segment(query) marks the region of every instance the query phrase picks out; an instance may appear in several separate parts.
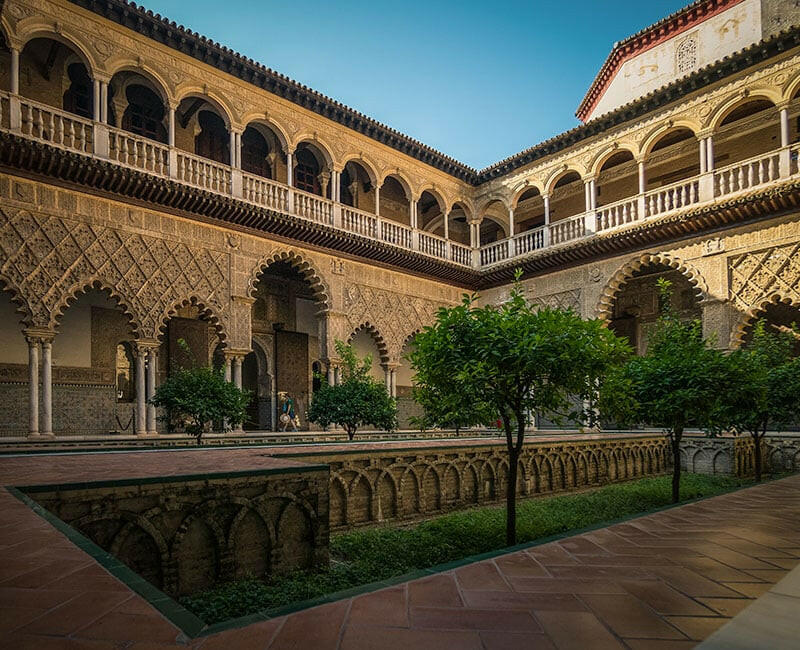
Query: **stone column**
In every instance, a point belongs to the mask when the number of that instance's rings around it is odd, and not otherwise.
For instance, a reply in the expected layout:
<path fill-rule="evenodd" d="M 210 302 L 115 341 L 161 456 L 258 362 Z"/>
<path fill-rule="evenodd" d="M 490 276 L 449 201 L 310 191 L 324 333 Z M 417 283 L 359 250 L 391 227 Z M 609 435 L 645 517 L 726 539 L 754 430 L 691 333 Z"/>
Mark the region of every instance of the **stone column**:
<path fill-rule="evenodd" d="M 714 154 L 713 136 L 709 135 L 706 140 L 707 150 L 706 160 L 707 164 L 707 171 L 710 172 L 715 169 Z"/>
<path fill-rule="evenodd" d="M 100 105 L 100 97 L 101 93 L 100 84 L 101 83 L 99 79 L 93 79 L 93 93 L 92 97 L 93 101 L 93 117 L 95 121 L 100 121 L 101 114 Z"/>
<path fill-rule="evenodd" d="M 646 191 L 646 172 L 645 163 L 643 159 L 638 162 L 638 180 L 639 194 L 644 194 Z"/>
<path fill-rule="evenodd" d="M 168 147 L 175 147 L 175 127 L 176 107 L 172 106 L 169 106 L 168 111 Z"/>
<path fill-rule="evenodd" d="M 789 146 L 790 134 L 788 108 L 787 106 L 780 107 L 780 125 L 781 147 Z"/>
<path fill-rule="evenodd" d="M 20 50 L 12 47 L 11 50 L 10 79 L 10 92 L 13 94 L 19 94 L 19 64 Z"/>
<path fill-rule="evenodd" d="M 146 383 L 146 395 L 147 399 L 146 410 L 146 433 L 153 435 L 157 435 L 156 413 L 156 407 L 150 402 L 155 395 L 157 372 L 158 348 L 154 346 L 147 351 L 146 366 L 147 370 Z"/>
<path fill-rule="evenodd" d="M 543 242 L 543 247 L 548 247 L 550 244 L 550 194 L 543 194 L 544 212 L 544 219 Z"/>
<path fill-rule="evenodd" d="M 333 364 L 329 361 L 327 368 L 327 381 L 329 386 L 333 386 L 335 383 L 335 369 Z"/>
<path fill-rule="evenodd" d="M 380 186 L 376 184 L 375 189 L 375 215 L 380 217 Z"/>
<path fill-rule="evenodd" d="M 293 185 L 293 152 L 288 150 L 287 154 L 287 185 L 292 188 Z"/>
<path fill-rule="evenodd" d="M 232 357 L 226 354 L 225 353 L 225 357 L 224 377 L 227 382 L 232 382 Z"/>
<path fill-rule="evenodd" d="M 704 138 L 699 138 L 699 155 L 700 173 L 704 175 L 707 171 L 707 146 Z"/>
<path fill-rule="evenodd" d="M 233 357 L 232 370 L 232 379 L 234 384 L 238 389 L 242 390 L 242 362 L 243 358 L 240 354 Z M 243 432 L 243 427 L 242 423 L 238 423 L 235 427 L 235 432 Z"/>
<path fill-rule="evenodd" d="M 36 336 L 32 336 L 26 335 L 27 342 L 29 347 L 29 358 L 28 362 L 29 370 L 29 436 L 39 436 L 39 351 L 40 339 Z"/>
<path fill-rule="evenodd" d="M 108 83 L 104 81 L 100 81 L 100 121 L 104 124 L 108 124 Z M 122 117 L 120 114 L 120 119 Z"/>
<path fill-rule="evenodd" d="M 509 208 L 509 237 L 513 237 L 515 233 L 514 220 L 514 211 L 512 207 L 510 210 Z"/>
<path fill-rule="evenodd" d="M 585 212 L 589 212 L 591 210 L 591 206 L 592 200 L 590 195 L 591 189 L 591 179 L 584 179 L 585 193 Z"/>
<path fill-rule="evenodd" d="M 145 435 L 147 431 L 146 422 L 146 372 L 145 365 L 147 348 L 136 344 L 135 347 L 135 365 L 136 399 L 135 430 L 136 435 Z"/>
<path fill-rule="evenodd" d="M 41 338 L 42 357 L 41 362 L 42 366 L 41 370 L 42 386 L 42 414 L 40 434 L 49 436 L 53 435 L 52 412 L 52 338 Z"/>
<path fill-rule="evenodd" d="M 444 237 L 447 241 L 449 238 L 449 213 L 444 211 L 443 216 L 443 227 Z"/>
<path fill-rule="evenodd" d="M 391 397 L 396 398 L 397 394 L 396 389 L 396 376 L 397 372 L 395 367 L 390 370 L 390 393 Z"/>

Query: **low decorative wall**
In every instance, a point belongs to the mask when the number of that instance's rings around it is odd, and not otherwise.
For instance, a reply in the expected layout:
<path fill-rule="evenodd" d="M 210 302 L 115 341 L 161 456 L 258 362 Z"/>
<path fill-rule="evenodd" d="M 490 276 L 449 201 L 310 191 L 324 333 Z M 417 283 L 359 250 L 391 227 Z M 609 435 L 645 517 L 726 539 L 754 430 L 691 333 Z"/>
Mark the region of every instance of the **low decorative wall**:
<path fill-rule="evenodd" d="M 441 513 L 477 505 L 499 503 L 504 497 L 507 483 L 508 463 L 505 445 L 488 445 L 441 448 L 417 448 L 310 454 L 293 456 L 298 459 L 327 463 L 330 467 L 330 530 L 341 530 L 354 526 L 419 519 Z M 567 491 L 645 476 L 662 474 L 667 470 L 668 457 L 666 441 L 663 436 L 629 438 L 618 436 L 604 440 L 549 442 L 542 444 L 531 441 L 524 447 L 519 464 L 519 495 L 529 496 Z"/>
<path fill-rule="evenodd" d="M 681 465 L 684 470 L 694 473 L 717 474 L 730 474 L 742 477 L 753 476 L 755 469 L 755 445 L 751 437 L 747 435 L 738 437 L 712 438 L 697 436 L 683 437 L 681 448 Z M 766 472 L 788 472 L 800 470 L 800 434 L 769 434 L 762 440 L 762 470 Z"/>
<path fill-rule="evenodd" d="M 192 594 L 221 582 L 252 575 L 262 577 L 295 569 L 326 565 L 328 561 L 328 468 L 320 465 L 189 477 L 169 477 L 77 485 L 37 486 L 20 489 L 45 508 L 92 540 L 151 583 L 172 596 Z"/>

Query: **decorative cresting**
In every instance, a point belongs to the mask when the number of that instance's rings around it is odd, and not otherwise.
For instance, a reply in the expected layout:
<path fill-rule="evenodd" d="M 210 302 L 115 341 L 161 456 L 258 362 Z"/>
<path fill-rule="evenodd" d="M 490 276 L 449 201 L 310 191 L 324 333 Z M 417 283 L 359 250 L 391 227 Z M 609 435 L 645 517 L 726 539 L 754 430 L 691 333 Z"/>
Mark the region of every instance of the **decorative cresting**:
<path fill-rule="evenodd" d="M 113 297 L 121 302 L 135 325 L 139 337 L 156 338 L 164 318 L 175 305 L 192 298 L 224 319 L 228 300 L 228 256 L 218 251 L 139 233 L 23 210 L 0 210 L 0 277 L 5 278 L 13 294 L 26 297 L 31 326 L 50 328 L 75 293 L 88 286 L 109 289 Z"/>
<path fill-rule="evenodd" d="M 636 271 L 645 266 L 652 264 L 657 265 L 662 264 L 670 267 L 678 271 L 685 276 L 688 281 L 693 287 L 701 301 L 706 299 L 708 295 L 707 285 L 699 272 L 693 267 L 677 257 L 669 253 L 644 253 L 638 257 L 628 261 L 619 268 L 611 277 L 604 288 L 597 306 L 596 314 L 598 318 L 609 322 L 613 313 L 614 301 L 619 290 L 632 276 Z"/>
<path fill-rule="evenodd" d="M 503 500 L 509 474 L 505 446 L 492 446 L 394 450 L 381 455 L 375 452 L 340 455 L 313 460 L 330 464 L 330 525 L 332 530 L 396 520 L 413 520 L 433 514 Z M 525 445 L 520 459 L 518 493 L 527 496 L 574 490 L 644 476 L 658 475 L 668 470 L 669 456 L 666 439 L 661 436 L 531 444 Z"/>
<path fill-rule="evenodd" d="M 389 358 L 388 349 L 385 340 L 376 327 L 369 322 L 364 322 L 354 329 L 348 338 L 346 343 L 351 344 L 355 337 L 362 331 L 366 331 L 374 342 L 379 352 L 381 364 L 389 362 Z"/>
<path fill-rule="evenodd" d="M 370 322 L 381 332 L 387 347 L 387 352 L 390 359 L 398 359 L 409 334 L 433 323 L 438 309 L 449 304 L 407 294 L 403 294 L 359 284 L 351 284 L 344 288 L 344 308 L 350 331 L 355 331 L 362 323 Z"/>
<path fill-rule="evenodd" d="M 782 246 L 772 247 L 729 257 L 728 262 L 730 285 L 730 300 L 733 306 L 741 315 L 732 335 L 732 341 L 736 344 L 741 344 L 747 327 L 769 303 L 785 302 L 800 307 L 800 243 L 793 243 Z"/>
<path fill-rule="evenodd" d="M 260 277 L 271 265 L 277 262 L 283 262 L 288 264 L 299 272 L 308 283 L 311 289 L 320 310 L 327 310 L 331 308 L 329 283 L 324 280 L 323 275 L 314 264 L 299 252 L 293 249 L 279 249 L 261 259 L 251 273 L 248 281 L 247 292 L 249 296 L 254 297 Z"/>

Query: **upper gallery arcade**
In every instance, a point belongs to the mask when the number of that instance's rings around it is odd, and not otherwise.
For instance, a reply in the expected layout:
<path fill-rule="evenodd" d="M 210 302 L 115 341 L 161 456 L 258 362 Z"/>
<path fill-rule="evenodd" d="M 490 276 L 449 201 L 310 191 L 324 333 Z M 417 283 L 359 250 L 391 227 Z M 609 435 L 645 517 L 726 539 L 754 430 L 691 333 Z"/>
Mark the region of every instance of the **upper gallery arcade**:
<path fill-rule="evenodd" d="M 479 171 L 248 59 L 124 0 L 8 0 L 0 11 L 0 309 L 0 406 L 9 405 L 4 433 L 73 431 L 75 423 L 109 411 L 141 433 L 157 431 L 155 413 L 145 400 L 179 360 L 175 340 L 189 340 L 196 359 L 224 367 L 231 380 L 255 392 L 250 421 L 262 429 L 274 423 L 276 394 L 288 386 L 304 408 L 321 371 L 336 382 L 335 338 L 373 353 L 373 371 L 397 397 L 410 399 L 411 373 L 404 358 L 411 336 L 465 289 L 482 289 L 486 300 L 500 300 L 516 268 L 522 268 L 531 295 L 605 318 L 641 348 L 651 310 L 645 305 L 653 273 L 682 276 L 682 309 L 722 332 L 722 345 L 740 343 L 765 302 L 788 300 L 800 291 L 778 268 L 775 291 L 762 291 L 736 305 L 735 282 L 752 282 L 745 267 L 710 273 L 687 261 L 700 244 L 744 228 L 760 241 L 800 205 L 800 9 L 785 0 L 700 0 L 614 46 L 578 111 L 586 123 Z M 12 407 L 28 400 L 29 414 Z"/>

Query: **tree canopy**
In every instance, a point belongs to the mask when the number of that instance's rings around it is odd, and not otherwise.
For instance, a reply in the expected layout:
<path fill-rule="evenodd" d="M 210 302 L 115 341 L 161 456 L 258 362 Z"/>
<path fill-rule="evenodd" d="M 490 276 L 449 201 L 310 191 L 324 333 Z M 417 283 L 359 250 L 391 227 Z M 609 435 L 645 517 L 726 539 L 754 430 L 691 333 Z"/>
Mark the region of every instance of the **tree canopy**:
<path fill-rule="evenodd" d="M 591 420 L 592 400 L 575 401 L 575 397 L 588 398 L 597 395 L 606 370 L 623 361 L 631 352 L 627 343 L 617 337 L 598 320 L 583 320 L 571 310 L 533 307 L 525 298 L 518 280 L 511 291 L 509 300 L 498 306 L 477 306 L 477 295 L 465 296 L 460 306 L 439 309 L 435 324 L 425 328 L 415 338 L 415 347 L 409 356 L 415 372 L 415 382 L 419 390 L 441 400 L 445 411 L 457 411 L 460 405 L 491 414 L 503 424 L 509 456 L 509 482 L 507 488 L 507 543 L 515 544 L 515 509 L 517 466 L 530 414 L 543 411 L 578 421 Z"/>
<path fill-rule="evenodd" d="M 367 424 L 389 431 L 394 430 L 397 425 L 397 412 L 395 400 L 388 394 L 385 385 L 373 378 L 370 374 L 372 360 L 369 356 L 359 360 L 352 347 L 337 340 L 335 345 L 342 364 L 342 378 L 340 384 L 330 385 L 323 380 L 320 387 L 313 395 L 308 413 L 308 419 L 324 427 L 334 424 L 341 426 L 346 430 L 349 439 L 353 440 L 358 429 Z"/>

